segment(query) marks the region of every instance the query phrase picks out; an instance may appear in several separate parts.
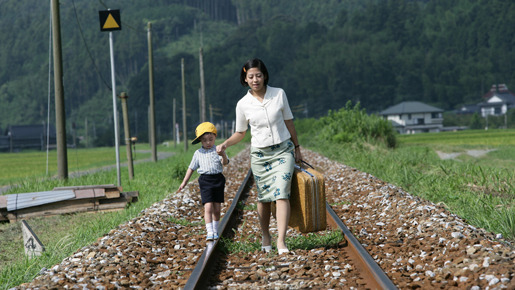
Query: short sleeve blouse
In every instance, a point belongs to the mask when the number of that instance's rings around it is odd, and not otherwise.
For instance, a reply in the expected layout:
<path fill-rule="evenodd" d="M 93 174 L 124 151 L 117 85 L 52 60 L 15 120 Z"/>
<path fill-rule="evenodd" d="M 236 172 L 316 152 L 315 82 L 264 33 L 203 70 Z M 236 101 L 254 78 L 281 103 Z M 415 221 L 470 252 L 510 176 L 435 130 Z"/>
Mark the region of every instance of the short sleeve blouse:
<path fill-rule="evenodd" d="M 286 94 L 283 89 L 267 86 L 267 90 L 264 97 L 263 102 L 259 102 L 249 91 L 237 104 L 236 109 L 236 126 L 235 131 L 242 132 L 246 131 L 249 125 L 251 130 L 251 146 L 261 148 L 273 145 L 278 144 L 290 138 L 291 136 L 284 122 L 284 121 L 293 119 L 293 115 L 289 106 Z"/>

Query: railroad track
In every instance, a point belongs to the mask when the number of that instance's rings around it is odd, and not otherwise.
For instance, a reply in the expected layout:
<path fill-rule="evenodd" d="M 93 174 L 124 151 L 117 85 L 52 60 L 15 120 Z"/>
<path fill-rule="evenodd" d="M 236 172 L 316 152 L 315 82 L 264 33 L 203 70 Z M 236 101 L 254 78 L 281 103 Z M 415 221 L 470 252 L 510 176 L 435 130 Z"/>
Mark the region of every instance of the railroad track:
<path fill-rule="evenodd" d="M 244 288 L 269 287 L 272 282 L 275 287 L 280 286 L 287 288 L 318 287 L 322 288 L 329 283 L 336 288 L 349 288 L 356 287 L 362 289 L 396 289 L 396 287 L 344 224 L 329 204 L 326 201 L 326 214 L 329 229 L 341 231 L 345 241 L 330 255 L 336 255 L 337 259 L 332 259 L 334 263 L 327 263 L 323 266 L 325 270 L 336 269 L 346 269 L 346 278 L 334 279 L 341 276 L 342 272 L 337 272 L 327 281 L 319 283 L 311 283 L 315 278 L 321 280 L 317 272 L 312 275 L 295 275 L 295 273 L 305 270 L 305 262 L 309 257 L 298 256 L 292 248 L 293 255 L 284 255 L 286 259 L 282 259 L 278 255 L 275 262 L 262 264 L 255 263 L 254 267 L 234 264 L 242 254 L 238 253 L 223 255 L 218 244 L 223 242 L 225 237 L 234 238 L 233 232 L 244 218 L 242 218 L 243 211 L 239 210 L 246 200 L 253 181 L 251 169 L 249 170 L 243 182 L 235 196 L 231 206 L 222 219 L 219 230 L 222 234 L 221 240 L 209 242 L 187 281 L 184 289 L 203 289 L 217 286 L 243 289 Z M 280 268 L 283 275 L 269 275 L 266 269 L 275 269 Z M 226 281 L 219 278 L 228 276 L 232 278 Z M 238 272 L 237 276 L 229 273 Z M 211 279 L 215 276 L 219 279 Z"/>
<path fill-rule="evenodd" d="M 326 185 L 326 199 L 367 250 L 399 289 L 423 288 L 484 289 L 515 289 L 515 251 L 513 246 L 496 239 L 495 235 L 473 227 L 444 208 L 411 195 L 401 189 L 358 170 L 330 160 L 306 149 L 302 155 L 324 173 Z M 191 182 L 181 193 L 173 193 L 139 213 L 137 217 L 115 228 L 92 244 L 82 248 L 49 269 L 43 268 L 33 281 L 15 287 L 15 289 L 62 289 L 66 288 L 101 289 L 180 289 L 197 287 L 189 281 L 206 248 L 205 227 L 202 220 L 203 212 L 196 182 Z M 259 288 L 270 289 L 302 288 L 335 289 L 364 288 L 363 276 L 371 276 L 349 262 L 351 254 L 343 254 L 351 235 L 345 233 L 329 243 L 323 242 L 305 247 L 302 242 L 306 235 L 290 229 L 287 234 L 287 242 L 292 254 L 278 256 L 275 252 L 268 254 L 260 251 L 260 231 L 256 209 L 257 194 L 252 186 L 244 207 L 233 201 L 250 169 L 248 149 L 231 158 L 231 164 L 223 170 L 227 177 L 226 196 L 222 211 L 224 218 L 233 204 L 239 212 L 243 212 L 233 230 L 229 230 L 213 249 L 220 247 L 224 250 L 210 262 L 206 259 L 203 263 L 212 263 L 212 272 L 202 281 L 218 289 Z M 334 231 L 318 232 L 317 236 L 332 238 Z M 244 250 L 228 251 L 226 247 L 235 245 Z M 275 226 L 271 224 L 271 234 L 276 237 Z"/>

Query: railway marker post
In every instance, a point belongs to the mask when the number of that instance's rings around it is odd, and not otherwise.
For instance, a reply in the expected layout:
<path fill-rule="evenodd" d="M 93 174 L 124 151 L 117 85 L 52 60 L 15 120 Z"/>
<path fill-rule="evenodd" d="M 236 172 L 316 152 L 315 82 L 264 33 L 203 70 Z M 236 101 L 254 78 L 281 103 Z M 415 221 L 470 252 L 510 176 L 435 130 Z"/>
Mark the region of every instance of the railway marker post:
<path fill-rule="evenodd" d="M 25 254 L 31 258 L 35 256 L 40 256 L 42 252 L 46 251 L 44 246 L 41 242 L 28 224 L 25 220 L 22 220 L 21 226 L 22 230 L 24 244 Z"/>

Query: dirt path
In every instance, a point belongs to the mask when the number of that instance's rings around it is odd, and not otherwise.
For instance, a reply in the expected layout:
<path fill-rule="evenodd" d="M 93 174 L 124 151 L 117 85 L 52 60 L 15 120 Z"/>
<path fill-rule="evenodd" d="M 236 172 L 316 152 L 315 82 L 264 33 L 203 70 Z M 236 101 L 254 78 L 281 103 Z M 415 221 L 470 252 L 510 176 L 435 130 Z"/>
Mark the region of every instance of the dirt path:
<path fill-rule="evenodd" d="M 468 150 L 464 153 L 466 154 L 476 158 L 482 157 L 490 152 L 497 150 L 495 149 L 486 149 L 484 150 Z M 454 159 L 463 154 L 462 152 L 447 153 L 440 151 L 436 151 L 436 152 L 440 158 L 440 159 L 444 160 L 449 159 Z"/>

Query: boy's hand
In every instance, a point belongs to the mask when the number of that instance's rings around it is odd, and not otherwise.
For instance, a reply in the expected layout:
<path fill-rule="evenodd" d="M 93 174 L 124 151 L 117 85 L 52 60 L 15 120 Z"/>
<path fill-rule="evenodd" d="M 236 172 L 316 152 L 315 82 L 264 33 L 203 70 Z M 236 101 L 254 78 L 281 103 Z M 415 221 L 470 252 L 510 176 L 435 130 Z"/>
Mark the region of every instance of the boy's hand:
<path fill-rule="evenodd" d="M 222 142 L 222 144 L 216 146 L 216 150 L 218 155 L 222 155 L 225 151 L 227 147 L 224 142 L 223 144 Z"/>

